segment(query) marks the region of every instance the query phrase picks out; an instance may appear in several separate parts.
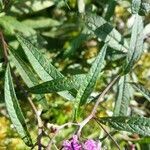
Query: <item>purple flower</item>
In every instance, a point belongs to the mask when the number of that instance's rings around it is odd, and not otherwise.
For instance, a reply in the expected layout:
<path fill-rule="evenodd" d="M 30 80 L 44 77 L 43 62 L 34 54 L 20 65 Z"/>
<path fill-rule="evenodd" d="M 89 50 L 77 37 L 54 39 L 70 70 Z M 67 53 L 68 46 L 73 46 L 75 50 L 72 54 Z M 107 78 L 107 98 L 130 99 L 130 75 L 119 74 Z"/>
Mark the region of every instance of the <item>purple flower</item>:
<path fill-rule="evenodd" d="M 76 135 L 74 135 L 70 141 L 68 140 L 64 141 L 63 146 L 64 150 L 82 150 L 81 143 L 80 145 L 78 139 Z"/>
<path fill-rule="evenodd" d="M 90 139 L 86 141 L 84 145 L 84 149 L 87 150 L 101 150 L 101 143 L 99 142 L 97 142 L 91 139 Z"/>

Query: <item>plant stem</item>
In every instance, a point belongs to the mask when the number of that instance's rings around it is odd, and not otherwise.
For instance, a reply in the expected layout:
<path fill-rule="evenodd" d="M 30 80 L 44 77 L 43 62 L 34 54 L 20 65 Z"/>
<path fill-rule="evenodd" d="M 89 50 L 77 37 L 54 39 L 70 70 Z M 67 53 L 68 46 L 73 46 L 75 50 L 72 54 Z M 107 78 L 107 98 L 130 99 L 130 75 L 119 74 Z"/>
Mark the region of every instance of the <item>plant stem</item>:
<path fill-rule="evenodd" d="M 94 107 L 90 115 L 80 123 L 79 122 L 80 126 L 79 129 L 77 133 L 78 136 L 80 136 L 82 128 L 94 117 L 95 117 L 95 115 L 97 111 L 97 109 L 100 103 L 104 97 L 105 95 L 116 82 L 120 77 L 120 75 L 117 75 L 108 85 L 98 98 L 98 99 L 95 105 L 94 106 Z"/>
<path fill-rule="evenodd" d="M 119 145 L 114 139 L 111 135 L 112 134 L 109 134 L 105 128 L 98 122 L 96 118 L 95 119 L 96 121 L 100 127 L 104 130 L 114 143 L 117 147 L 119 149 L 117 150 L 121 150 L 121 147 L 120 149 Z"/>
<path fill-rule="evenodd" d="M 69 122 L 67 123 L 66 123 L 60 126 L 58 126 L 54 136 L 53 137 L 49 142 L 47 146 L 46 150 L 51 150 L 51 147 L 53 143 L 54 138 L 57 136 L 60 131 L 61 130 L 66 127 L 71 126 L 79 126 L 79 124 L 70 122 Z"/>
<path fill-rule="evenodd" d="M 38 143 L 37 141 L 38 145 L 38 150 L 42 150 L 41 137 L 42 139 L 43 129 L 43 124 L 37 109 L 36 108 L 30 97 L 28 97 L 28 93 L 26 91 L 21 85 L 19 82 L 19 81 L 16 76 L 14 72 L 12 70 L 11 73 L 16 82 L 17 86 L 21 89 L 24 95 L 28 100 L 32 108 L 32 109 L 36 116 L 38 124 L 38 137 L 37 139 Z M 2 43 L 3 51 L 4 58 L 5 62 L 3 63 L 7 64 L 9 62 L 8 57 L 8 47 L 7 43 L 6 43 L 2 32 L 0 30 L 0 39 Z"/>
<path fill-rule="evenodd" d="M 2 44 L 3 51 L 3 55 L 5 62 L 4 60 L 4 64 L 7 64 L 8 60 L 8 52 L 7 47 L 8 47 L 6 42 L 5 41 L 4 36 L 1 30 L 0 32 L 0 40 Z"/>

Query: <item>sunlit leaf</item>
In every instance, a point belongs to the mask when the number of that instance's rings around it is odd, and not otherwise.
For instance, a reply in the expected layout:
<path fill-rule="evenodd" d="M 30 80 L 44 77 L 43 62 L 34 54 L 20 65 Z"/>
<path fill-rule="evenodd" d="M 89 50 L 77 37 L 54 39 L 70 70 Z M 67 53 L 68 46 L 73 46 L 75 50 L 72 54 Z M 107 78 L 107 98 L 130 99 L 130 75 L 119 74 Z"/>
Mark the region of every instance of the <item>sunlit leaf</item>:
<path fill-rule="evenodd" d="M 25 119 L 23 115 L 22 111 L 19 105 L 15 92 L 13 84 L 11 75 L 9 65 L 8 65 L 6 70 L 5 77 L 5 84 L 4 88 L 5 100 L 6 107 L 11 120 L 16 129 L 18 133 L 21 137 L 25 143 L 26 144 L 29 146 L 32 146 L 32 141 L 28 131 L 27 130 Z"/>
<path fill-rule="evenodd" d="M 51 27 L 60 25 L 61 23 L 54 19 L 48 18 L 44 18 L 43 16 L 43 18 L 29 19 L 24 20 L 23 23 L 28 26 L 32 28 L 36 29 L 39 28 L 37 29 L 44 28 L 50 28 Z"/>
<path fill-rule="evenodd" d="M 141 7 L 139 13 L 141 15 L 147 15 L 150 11 L 150 3 L 146 2 L 148 3 L 144 2 L 146 3 L 142 2 Z"/>
<path fill-rule="evenodd" d="M 31 92 L 34 93 L 40 94 L 47 93 L 56 92 L 68 90 L 74 89 L 78 90 L 79 89 L 81 84 L 82 84 L 84 80 L 86 75 L 82 74 L 76 74 L 78 75 L 74 75 L 69 77 L 60 78 L 53 80 L 45 82 L 41 84 L 35 86 L 31 88 L 30 89 Z"/>
<path fill-rule="evenodd" d="M 140 9 L 141 4 L 141 0 L 132 0 L 132 13 L 137 14 L 138 14 L 138 13 Z"/>
<path fill-rule="evenodd" d="M 14 49 L 10 47 L 9 50 L 10 50 L 10 54 L 13 64 L 16 66 L 17 70 L 25 83 L 29 88 L 38 84 L 39 84 L 39 81 L 35 74 L 32 70 L 27 63 L 24 62 Z M 36 95 L 36 101 L 42 104 L 44 108 L 47 108 L 48 104 L 47 106 L 47 102 L 44 95 Z"/>
<path fill-rule="evenodd" d="M 143 86 L 143 85 L 131 82 L 129 83 L 132 85 L 134 89 L 138 91 L 150 102 L 150 91 Z"/>
<path fill-rule="evenodd" d="M 0 17 L 0 28 L 1 26 L 4 30 L 6 34 L 14 34 L 18 31 L 22 33 L 27 36 L 32 35 L 30 34 L 34 34 L 37 32 L 30 27 L 20 22 L 15 18 L 11 16 L 2 16 L 4 17 Z"/>
<path fill-rule="evenodd" d="M 88 98 L 93 90 L 94 87 L 97 79 L 100 73 L 104 66 L 104 60 L 106 52 L 107 46 L 108 45 L 104 45 L 102 49 L 100 51 L 98 55 L 92 65 L 90 69 L 90 70 L 86 76 L 84 81 L 80 87 L 76 97 L 76 104 L 77 102 L 80 106 L 80 104 L 82 105 L 86 103 Z"/>
<path fill-rule="evenodd" d="M 54 2 L 51 0 L 47 0 L 43 1 L 39 0 L 35 0 L 29 1 L 31 0 L 26 0 L 22 1 L 18 0 L 19 1 L 16 1 L 14 5 L 11 7 L 11 11 L 20 15 L 32 13 L 37 12 L 52 6 L 54 5 Z M 22 7 L 23 6 L 25 7 Z"/>
<path fill-rule="evenodd" d="M 120 117 L 108 117 L 100 118 L 100 122 L 110 126 L 117 130 L 125 131 L 133 133 L 135 133 L 145 136 L 150 136 L 150 120 L 149 118 L 141 117 L 124 117 L 118 116 Z"/>
<path fill-rule="evenodd" d="M 53 79 L 54 79 L 65 77 L 48 61 L 50 60 L 47 60 L 39 50 L 35 47 L 27 40 L 21 36 L 19 35 L 18 34 L 17 38 L 23 49 L 29 61 L 36 72 L 39 76 L 44 82 L 49 81 Z M 59 94 L 65 98 L 71 100 L 69 99 L 73 99 L 73 97 L 69 92 L 65 91 L 63 92 L 59 92 Z"/>
<path fill-rule="evenodd" d="M 114 116 L 124 116 L 129 115 L 128 113 L 128 109 L 131 98 L 131 95 L 130 94 L 132 90 L 129 84 L 127 83 L 129 79 L 129 77 L 127 74 L 126 76 L 122 76 L 119 81 L 117 90 L 117 94 L 114 110 Z"/>
<path fill-rule="evenodd" d="M 118 31 L 110 24 L 104 20 L 101 16 L 93 15 L 87 15 L 85 20 L 88 27 L 91 31 L 93 31 L 96 36 L 106 43 L 111 47 L 116 50 L 124 52 L 127 52 L 128 50 L 128 46 L 127 42 L 126 42 Z"/>
<path fill-rule="evenodd" d="M 135 14 L 135 19 L 132 29 L 132 33 L 130 43 L 130 48 L 127 54 L 126 64 L 124 68 L 124 73 L 128 73 L 132 68 L 135 63 L 140 57 L 143 51 L 143 22 L 142 17 L 137 14 Z"/>

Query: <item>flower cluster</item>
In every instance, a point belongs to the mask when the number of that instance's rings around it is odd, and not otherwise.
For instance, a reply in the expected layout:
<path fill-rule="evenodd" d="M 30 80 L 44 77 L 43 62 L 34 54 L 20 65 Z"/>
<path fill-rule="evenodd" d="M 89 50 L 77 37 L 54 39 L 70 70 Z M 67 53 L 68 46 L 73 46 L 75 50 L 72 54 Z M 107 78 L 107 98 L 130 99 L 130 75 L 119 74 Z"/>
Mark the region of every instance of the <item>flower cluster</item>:
<path fill-rule="evenodd" d="M 99 142 L 93 141 L 95 140 L 90 139 L 86 141 L 84 142 L 86 143 L 80 144 L 76 135 L 74 135 L 71 140 L 68 140 L 64 141 L 63 146 L 63 150 L 101 150 L 101 143 Z"/>

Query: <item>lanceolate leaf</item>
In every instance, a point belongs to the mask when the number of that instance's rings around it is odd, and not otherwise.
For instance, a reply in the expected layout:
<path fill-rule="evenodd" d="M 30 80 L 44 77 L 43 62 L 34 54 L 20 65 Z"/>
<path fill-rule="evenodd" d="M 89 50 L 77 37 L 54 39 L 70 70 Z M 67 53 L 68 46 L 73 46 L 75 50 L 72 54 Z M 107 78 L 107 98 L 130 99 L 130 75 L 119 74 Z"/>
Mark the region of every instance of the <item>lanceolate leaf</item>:
<path fill-rule="evenodd" d="M 82 105 L 86 103 L 87 101 L 87 99 L 91 93 L 94 87 L 99 74 L 100 74 L 101 71 L 104 66 L 104 60 L 106 52 L 107 46 L 106 44 L 105 44 L 99 53 L 91 67 L 89 72 L 86 76 L 85 80 L 84 81 L 81 85 L 76 97 L 76 101 L 77 103 Z"/>
<path fill-rule="evenodd" d="M 21 45 L 29 61 L 36 72 L 43 81 L 45 81 L 45 82 L 50 80 L 65 77 L 49 62 L 37 48 L 32 45 L 29 41 L 22 37 L 23 36 L 18 35 L 17 37 L 19 42 Z M 59 94 L 65 98 L 71 100 L 69 99 L 73 99 L 73 97 L 69 92 L 65 91 L 63 92 L 59 92 Z"/>
<path fill-rule="evenodd" d="M 114 116 L 124 116 L 128 115 L 128 108 L 131 98 L 131 94 L 130 94 L 132 90 L 130 85 L 127 82 L 129 78 L 128 75 L 124 75 L 126 76 L 122 76 L 119 81 L 118 86 L 117 92 L 117 96 L 114 109 Z"/>
<path fill-rule="evenodd" d="M 95 35 L 110 46 L 112 48 L 119 51 L 126 52 L 128 51 L 128 46 L 127 42 L 126 42 L 118 31 L 111 25 L 102 18 L 102 17 L 94 15 L 87 15 L 86 18 L 86 22 L 89 29 L 94 32 Z"/>
<path fill-rule="evenodd" d="M 141 6 L 141 0 L 132 0 L 132 13 L 137 14 L 138 14 L 139 11 Z"/>
<path fill-rule="evenodd" d="M 22 112 L 17 99 L 14 88 L 11 76 L 9 65 L 8 65 L 6 70 L 5 79 L 5 88 L 4 86 L 5 101 L 6 107 L 11 120 L 16 129 L 18 133 L 26 144 L 29 146 L 32 146 L 32 142 L 29 134 L 27 130 L 25 119 Z"/>
<path fill-rule="evenodd" d="M 126 65 L 124 71 L 126 73 L 128 73 L 132 68 L 134 64 L 140 57 L 142 53 L 143 49 L 143 22 L 142 17 L 137 14 L 135 14 L 135 19 L 134 24 L 132 28 L 132 33 L 130 43 L 130 48 L 128 52 L 127 57 Z"/>
<path fill-rule="evenodd" d="M 124 117 L 118 116 L 120 117 L 108 117 L 100 118 L 100 120 L 99 121 L 104 124 L 108 125 L 116 129 L 117 130 L 127 131 L 128 132 L 135 133 L 145 136 L 150 136 L 150 120 L 149 118 L 141 117 Z"/>
<path fill-rule="evenodd" d="M 131 82 L 133 83 L 129 83 L 133 86 L 134 89 L 138 91 L 149 101 L 150 101 L 150 91 L 143 86 L 143 85 L 135 83 Z"/>
<path fill-rule="evenodd" d="M 15 34 L 16 31 L 18 31 L 22 33 L 24 33 L 24 35 L 28 36 L 32 34 L 35 34 L 36 32 L 35 30 L 28 26 L 23 23 L 19 22 L 16 18 L 9 16 L 4 16 L 0 18 L 0 27 L 4 28 L 5 33 L 8 34 Z"/>
<path fill-rule="evenodd" d="M 32 70 L 28 65 L 28 64 L 24 62 L 21 58 L 13 48 L 9 48 L 9 50 L 12 61 L 16 67 L 17 69 L 17 70 L 25 83 L 29 88 L 38 84 L 39 84 L 39 81 L 35 75 L 35 74 Z M 47 106 L 47 102 L 44 95 L 36 95 L 36 98 L 37 102 L 41 103 L 41 105 L 45 108 L 47 108 L 48 104 Z"/>
<path fill-rule="evenodd" d="M 14 5 L 13 6 L 12 8 L 11 6 L 11 11 L 20 15 L 27 14 L 32 14 L 32 13 L 40 11 L 54 5 L 54 1 L 48 0 L 41 1 L 41 0 L 32 1 L 28 0 L 23 1 L 23 0 L 22 1 L 18 0 L 16 0 Z M 21 10 L 20 8 L 21 6 Z"/>
<path fill-rule="evenodd" d="M 78 75 L 74 75 L 69 77 L 59 78 L 54 80 L 48 81 L 38 85 L 31 88 L 30 89 L 31 92 L 34 93 L 40 94 L 54 92 L 64 91 L 67 90 L 76 89 L 76 90 L 80 88 L 80 86 L 84 80 L 86 75 L 82 74 L 76 74 Z"/>

